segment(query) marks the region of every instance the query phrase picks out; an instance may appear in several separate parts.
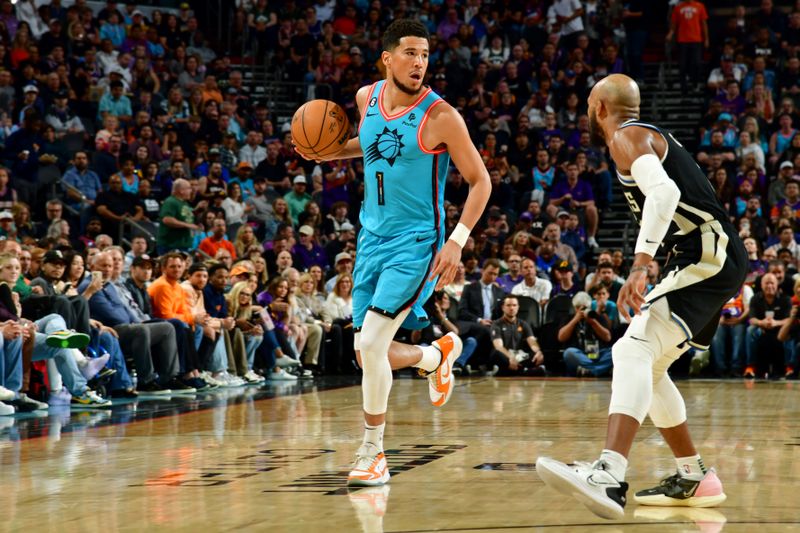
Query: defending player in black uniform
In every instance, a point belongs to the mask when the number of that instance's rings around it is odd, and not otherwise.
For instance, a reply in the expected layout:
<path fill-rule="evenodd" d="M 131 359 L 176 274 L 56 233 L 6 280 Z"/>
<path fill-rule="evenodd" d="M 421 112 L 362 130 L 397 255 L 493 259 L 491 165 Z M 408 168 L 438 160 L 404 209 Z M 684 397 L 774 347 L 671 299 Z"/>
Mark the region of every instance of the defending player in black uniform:
<path fill-rule="evenodd" d="M 690 346 L 706 349 L 714 335 L 722 305 L 740 289 L 747 271 L 747 256 L 741 240 L 715 196 L 713 188 L 690 154 L 667 132 L 639 121 L 639 87 L 626 75 L 611 75 L 595 85 L 588 99 L 590 126 L 595 144 L 605 143 L 616 165 L 625 196 L 640 225 L 633 266 L 618 299 L 618 310 L 627 316 L 629 307 L 636 312 L 625 334 L 613 347 L 614 370 L 605 449 L 596 462 L 568 465 L 543 456 L 537 460 L 536 471 L 546 484 L 578 499 L 601 518 L 623 518 L 627 484 L 624 480 L 630 449 L 639 426 L 648 414 L 674 453 L 678 472 L 662 481 L 657 487 L 636 493 L 635 500 L 643 505 L 709 507 L 722 503 L 726 497 L 713 469 L 707 470 L 688 433 L 685 403 L 666 370 Z M 661 280 L 647 295 L 643 294 L 647 277 L 647 266 L 661 244 L 669 253 Z"/>

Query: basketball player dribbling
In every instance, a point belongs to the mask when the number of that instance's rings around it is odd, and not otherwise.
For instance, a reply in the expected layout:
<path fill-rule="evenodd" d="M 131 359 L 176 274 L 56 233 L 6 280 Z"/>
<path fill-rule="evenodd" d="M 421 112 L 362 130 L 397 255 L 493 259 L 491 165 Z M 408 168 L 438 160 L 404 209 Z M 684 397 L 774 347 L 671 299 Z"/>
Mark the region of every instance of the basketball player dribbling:
<path fill-rule="evenodd" d="M 361 117 L 358 136 L 348 141 L 343 150 L 325 159 L 364 158 L 365 194 L 360 214 L 361 231 L 358 236 L 353 295 L 353 321 L 356 353 L 363 370 L 362 386 L 365 434 L 347 481 L 350 486 L 376 486 L 385 484 L 390 477 L 383 449 L 383 437 L 393 369 L 415 367 L 428 376 L 430 399 L 435 406 L 445 405 L 453 390 L 452 364 L 461 353 L 461 341 L 453 332 L 424 347 L 392 342 L 399 328 L 418 329 L 428 321 L 422 306 L 435 290 L 453 281 L 465 242 L 484 210 L 491 188 L 488 173 L 459 113 L 423 83 L 428 64 L 429 42 L 427 29 L 418 21 L 403 19 L 394 21 L 385 31 L 381 59 L 386 69 L 386 79 L 360 89 L 356 98 Z M 444 189 L 450 157 L 471 187 L 459 224 L 445 243 L 444 238 Z"/>
<path fill-rule="evenodd" d="M 747 253 L 709 181 L 686 150 L 668 133 L 639 121 L 640 93 L 633 79 L 619 74 L 609 76 L 594 86 L 587 102 L 593 143 L 606 144 L 615 163 L 625 197 L 640 226 L 633 265 L 618 298 L 618 310 L 627 317 L 629 306 L 635 313 L 624 336 L 613 345 L 614 370 L 605 448 L 594 463 L 565 464 L 543 456 L 536 463 L 537 473 L 546 484 L 577 499 L 597 515 L 606 518 L 622 518 L 628 485 L 624 482 L 630 449 L 639 426 L 648 414 L 676 457 L 677 473 L 663 479 L 657 487 L 635 493 L 635 500 L 642 505 L 708 507 L 722 503 L 727 498 L 713 469 L 707 470 L 691 439 L 687 426 L 684 400 L 667 373 L 668 367 L 691 346 L 706 350 L 716 330 L 722 305 L 742 287 L 747 271 Z M 648 265 L 661 244 L 669 253 L 661 280 L 644 296 Z"/>

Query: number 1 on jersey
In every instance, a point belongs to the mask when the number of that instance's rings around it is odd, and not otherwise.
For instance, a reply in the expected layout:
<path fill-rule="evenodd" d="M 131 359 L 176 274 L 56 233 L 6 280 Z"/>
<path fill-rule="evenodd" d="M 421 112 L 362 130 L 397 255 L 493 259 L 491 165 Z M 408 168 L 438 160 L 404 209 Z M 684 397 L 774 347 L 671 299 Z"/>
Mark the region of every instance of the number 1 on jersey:
<path fill-rule="evenodd" d="M 382 206 L 385 205 L 384 190 L 384 176 L 383 172 L 378 171 L 376 173 L 377 189 L 378 205 Z"/>

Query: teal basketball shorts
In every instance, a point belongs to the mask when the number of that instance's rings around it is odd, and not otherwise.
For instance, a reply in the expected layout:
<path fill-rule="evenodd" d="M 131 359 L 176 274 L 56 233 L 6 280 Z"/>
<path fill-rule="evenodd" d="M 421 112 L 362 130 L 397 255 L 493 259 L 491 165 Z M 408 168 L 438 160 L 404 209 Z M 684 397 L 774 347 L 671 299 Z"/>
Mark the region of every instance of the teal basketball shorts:
<path fill-rule="evenodd" d="M 361 328 L 367 311 L 373 311 L 393 319 L 410 307 L 411 311 L 401 327 L 408 329 L 421 329 L 429 324 L 427 314 L 422 307 L 432 294 L 438 278 L 428 282 L 436 252 L 441 248 L 443 239 L 436 230 L 409 233 L 391 237 L 381 237 L 362 228 L 358 237 L 356 260 L 354 269 L 353 308 L 353 325 L 356 332 Z"/>

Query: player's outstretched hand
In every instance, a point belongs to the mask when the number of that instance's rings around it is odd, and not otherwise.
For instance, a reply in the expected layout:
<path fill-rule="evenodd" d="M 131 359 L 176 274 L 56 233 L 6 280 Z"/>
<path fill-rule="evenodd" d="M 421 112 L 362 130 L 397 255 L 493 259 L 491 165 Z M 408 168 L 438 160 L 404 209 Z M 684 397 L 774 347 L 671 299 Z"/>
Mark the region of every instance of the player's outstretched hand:
<path fill-rule="evenodd" d="M 618 295 L 617 304 L 619 312 L 628 320 L 632 318 L 628 312 L 628 307 L 632 308 L 635 314 L 639 314 L 641 310 L 641 305 L 645 303 L 644 291 L 646 286 L 647 274 L 646 270 L 635 270 L 631 272 L 623 286 L 620 290 Z"/>
<path fill-rule="evenodd" d="M 300 151 L 294 143 L 292 143 L 292 146 L 295 152 L 300 155 L 303 159 L 310 161 L 314 161 L 321 164 L 322 160 L 313 158 L 307 155 Z"/>
<path fill-rule="evenodd" d="M 452 282 L 456 274 L 458 265 L 461 259 L 461 249 L 455 241 L 448 240 L 435 258 L 433 267 L 429 281 L 434 280 L 438 275 L 439 277 L 435 290 L 439 290 Z"/>

